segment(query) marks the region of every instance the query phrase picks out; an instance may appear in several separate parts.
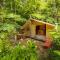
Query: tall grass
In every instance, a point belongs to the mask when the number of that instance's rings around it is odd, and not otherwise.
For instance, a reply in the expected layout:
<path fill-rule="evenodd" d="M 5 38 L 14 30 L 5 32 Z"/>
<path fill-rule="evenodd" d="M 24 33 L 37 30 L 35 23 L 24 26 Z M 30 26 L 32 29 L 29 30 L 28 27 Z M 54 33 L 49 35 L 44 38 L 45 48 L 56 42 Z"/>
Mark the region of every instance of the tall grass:
<path fill-rule="evenodd" d="M 14 46 L 7 40 L 0 40 L 0 60 L 38 60 L 37 51 L 36 47 L 35 46 L 34 42 L 30 41 L 27 41 L 25 45 L 24 45 L 20 43 L 19 43 Z"/>

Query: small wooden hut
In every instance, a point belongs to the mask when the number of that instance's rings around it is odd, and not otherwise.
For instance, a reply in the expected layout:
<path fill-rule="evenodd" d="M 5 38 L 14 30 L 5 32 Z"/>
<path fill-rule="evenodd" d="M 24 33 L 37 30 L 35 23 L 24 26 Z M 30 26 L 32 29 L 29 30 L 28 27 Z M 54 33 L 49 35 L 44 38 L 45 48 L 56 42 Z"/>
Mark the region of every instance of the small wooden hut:
<path fill-rule="evenodd" d="M 23 25 L 21 29 L 22 29 L 24 35 L 27 36 L 28 36 L 36 38 L 45 39 L 46 35 L 47 35 L 49 30 L 53 30 L 55 27 L 55 25 L 45 22 L 38 20 L 35 19 L 31 19 L 29 20 Z"/>

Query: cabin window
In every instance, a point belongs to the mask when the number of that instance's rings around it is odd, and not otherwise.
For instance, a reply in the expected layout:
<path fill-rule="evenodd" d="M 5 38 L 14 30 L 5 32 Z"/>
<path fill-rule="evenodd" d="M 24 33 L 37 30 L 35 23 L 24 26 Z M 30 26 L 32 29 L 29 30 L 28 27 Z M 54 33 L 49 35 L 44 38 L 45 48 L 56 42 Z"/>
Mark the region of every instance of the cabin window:
<path fill-rule="evenodd" d="M 40 26 L 36 26 L 36 35 L 38 35 L 39 34 Z"/>
<path fill-rule="evenodd" d="M 39 25 L 37 26 L 36 27 L 36 35 L 46 35 L 46 25 Z"/>

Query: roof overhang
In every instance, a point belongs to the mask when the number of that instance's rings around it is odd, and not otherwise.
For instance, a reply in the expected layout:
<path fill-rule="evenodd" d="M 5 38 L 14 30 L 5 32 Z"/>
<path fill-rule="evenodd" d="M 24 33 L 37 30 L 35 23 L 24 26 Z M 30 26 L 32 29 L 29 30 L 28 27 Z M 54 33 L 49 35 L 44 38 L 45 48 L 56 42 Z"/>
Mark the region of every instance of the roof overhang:
<path fill-rule="evenodd" d="M 33 19 L 31 19 L 27 21 L 26 22 L 22 27 L 22 29 L 26 27 L 30 24 L 33 23 L 31 24 L 41 25 L 45 24 L 46 25 L 46 29 L 54 29 L 56 27 L 54 26 L 56 25 L 45 22 L 39 20 Z"/>

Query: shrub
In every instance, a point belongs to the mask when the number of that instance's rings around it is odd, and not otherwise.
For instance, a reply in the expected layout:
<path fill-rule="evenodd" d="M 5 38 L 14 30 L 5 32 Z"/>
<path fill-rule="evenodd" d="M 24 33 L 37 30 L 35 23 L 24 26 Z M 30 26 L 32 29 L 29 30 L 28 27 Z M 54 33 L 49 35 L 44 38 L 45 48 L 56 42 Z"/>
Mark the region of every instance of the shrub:
<path fill-rule="evenodd" d="M 54 50 L 60 50 L 60 33 L 56 32 L 51 32 L 51 33 L 53 40 L 53 46 L 52 46 Z"/>
<path fill-rule="evenodd" d="M 0 60 L 38 60 L 37 53 L 37 51 L 35 45 L 32 41 L 29 41 L 25 44 L 27 45 L 25 45 L 18 43 L 17 45 L 13 46 L 11 44 L 7 43 L 7 40 L 2 41 L 4 40 L 0 40 Z"/>
<path fill-rule="evenodd" d="M 48 60 L 60 60 L 60 51 L 57 50 L 49 49 L 49 55 Z"/>
<path fill-rule="evenodd" d="M 53 45 L 48 51 L 49 54 L 48 59 L 51 60 L 60 60 L 60 34 L 57 32 L 52 32 L 53 41 Z"/>

